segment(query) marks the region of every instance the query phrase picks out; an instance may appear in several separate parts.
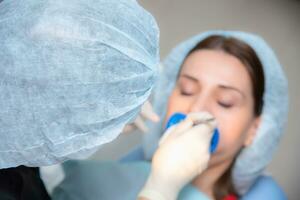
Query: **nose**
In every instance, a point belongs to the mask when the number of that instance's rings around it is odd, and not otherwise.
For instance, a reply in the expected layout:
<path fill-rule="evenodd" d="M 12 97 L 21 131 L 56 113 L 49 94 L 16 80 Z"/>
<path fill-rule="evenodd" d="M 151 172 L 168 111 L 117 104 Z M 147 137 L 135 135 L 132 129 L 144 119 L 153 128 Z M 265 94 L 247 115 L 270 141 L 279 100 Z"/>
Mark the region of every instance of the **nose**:
<path fill-rule="evenodd" d="M 196 98 L 191 105 L 189 111 L 192 112 L 210 112 L 211 114 L 212 110 L 212 109 L 210 105 L 211 104 L 211 100 L 207 97 L 203 96 L 200 96 Z"/>

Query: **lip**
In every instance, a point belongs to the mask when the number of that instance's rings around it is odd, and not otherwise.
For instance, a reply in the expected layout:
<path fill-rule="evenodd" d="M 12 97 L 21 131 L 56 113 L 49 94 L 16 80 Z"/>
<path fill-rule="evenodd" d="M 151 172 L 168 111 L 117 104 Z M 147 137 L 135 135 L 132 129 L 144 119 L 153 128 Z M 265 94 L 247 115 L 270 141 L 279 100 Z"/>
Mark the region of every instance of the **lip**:
<path fill-rule="evenodd" d="M 186 114 L 177 112 L 178 113 L 174 113 L 169 119 L 167 123 L 166 128 L 167 129 L 172 126 L 176 124 L 185 119 L 187 115 Z M 210 148 L 209 150 L 211 154 L 215 153 L 216 150 L 218 146 L 220 136 L 218 128 L 215 128 L 214 131 L 210 144 Z M 205 124 L 203 123 L 211 124 L 208 122 L 211 122 L 215 120 L 215 119 L 216 118 L 212 117 L 203 121 L 204 120 L 198 120 L 193 121 L 193 126 L 196 126 L 200 124 Z"/>

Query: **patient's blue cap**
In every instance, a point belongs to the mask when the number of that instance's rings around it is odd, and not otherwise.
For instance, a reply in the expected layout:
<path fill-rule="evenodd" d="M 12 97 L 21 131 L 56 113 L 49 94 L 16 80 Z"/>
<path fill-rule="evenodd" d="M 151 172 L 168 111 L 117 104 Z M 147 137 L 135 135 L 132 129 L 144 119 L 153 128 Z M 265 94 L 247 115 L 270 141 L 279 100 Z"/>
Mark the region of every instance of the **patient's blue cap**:
<path fill-rule="evenodd" d="M 157 67 L 159 63 L 159 31 L 155 19 L 134 0 L 27 0 L 13 1 L 0 1 L 0 135 L 0 168 L 14 167 L 19 165 L 38 166 L 55 164 L 70 158 L 85 158 L 94 152 L 103 144 L 110 142 L 118 136 L 126 123 L 133 121 L 151 92 L 158 73 Z"/>
<path fill-rule="evenodd" d="M 181 43 L 171 51 L 162 64 L 162 72 L 159 78 L 158 84 L 155 89 L 155 93 L 153 99 L 153 105 L 156 112 L 163 118 L 166 114 L 168 99 L 176 83 L 178 73 L 179 73 L 181 66 L 187 55 L 199 42 L 212 35 L 219 35 L 227 37 L 233 37 L 242 41 L 251 46 L 259 58 L 263 66 L 265 81 L 265 92 L 263 97 L 264 105 L 262 113 L 260 126 L 252 144 L 241 151 L 237 158 L 233 168 L 232 176 L 235 187 L 240 194 L 244 194 L 254 182 L 264 171 L 266 167 L 270 162 L 282 135 L 287 120 L 288 108 L 288 85 L 286 77 L 276 56 L 271 47 L 260 37 L 254 34 L 237 31 L 226 31 L 218 30 L 205 32 L 195 36 Z M 150 159 L 157 148 L 161 135 L 164 131 L 164 127 L 163 122 L 157 123 L 149 122 L 149 134 L 145 134 L 144 139 L 144 150 L 146 158 Z"/>

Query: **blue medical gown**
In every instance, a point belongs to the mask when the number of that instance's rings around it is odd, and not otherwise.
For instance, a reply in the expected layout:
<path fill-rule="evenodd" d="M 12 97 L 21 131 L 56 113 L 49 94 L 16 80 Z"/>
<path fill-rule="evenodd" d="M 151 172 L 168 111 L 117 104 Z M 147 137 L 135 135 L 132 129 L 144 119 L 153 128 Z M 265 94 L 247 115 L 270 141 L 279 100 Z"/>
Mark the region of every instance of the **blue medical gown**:
<path fill-rule="evenodd" d="M 147 161 L 124 162 L 123 163 L 117 162 L 108 162 L 87 160 L 89 161 L 69 161 L 63 164 L 65 173 L 65 178 L 54 190 L 52 196 L 52 200 L 96 200 L 100 199 L 109 200 L 131 200 L 135 199 L 146 181 L 150 170 L 150 165 Z M 282 200 L 287 199 L 284 193 L 271 177 L 261 176 L 256 182 L 249 192 L 241 199 L 246 200 L 251 200 L 249 199 L 262 200 L 268 199 L 277 200 Z M 179 200 L 209 200 L 206 196 L 190 184 L 183 188 L 178 197 Z"/>

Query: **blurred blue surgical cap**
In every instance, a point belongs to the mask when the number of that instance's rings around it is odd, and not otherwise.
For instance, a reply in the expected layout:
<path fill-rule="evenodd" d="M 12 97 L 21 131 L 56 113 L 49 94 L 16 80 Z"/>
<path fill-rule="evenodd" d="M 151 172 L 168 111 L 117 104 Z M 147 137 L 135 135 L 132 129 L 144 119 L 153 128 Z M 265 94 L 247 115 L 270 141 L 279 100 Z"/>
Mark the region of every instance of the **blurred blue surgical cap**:
<path fill-rule="evenodd" d="M 70 158 L 80 158 L 88 156 L 97 150 L 100 145 L 111 141 L 119 135 L 125 124 L 134 119 L 144 101 L 148 98 L 157 76 L 157 67 L 159 60 L 159 32 L 155 19 L 134 0 L 27 0 L 15 1 L 5 0 L 0 2 L 0 141 L 0 168 L 6 168 L 20 165 L 37 166 L 54 164 Z"/>

